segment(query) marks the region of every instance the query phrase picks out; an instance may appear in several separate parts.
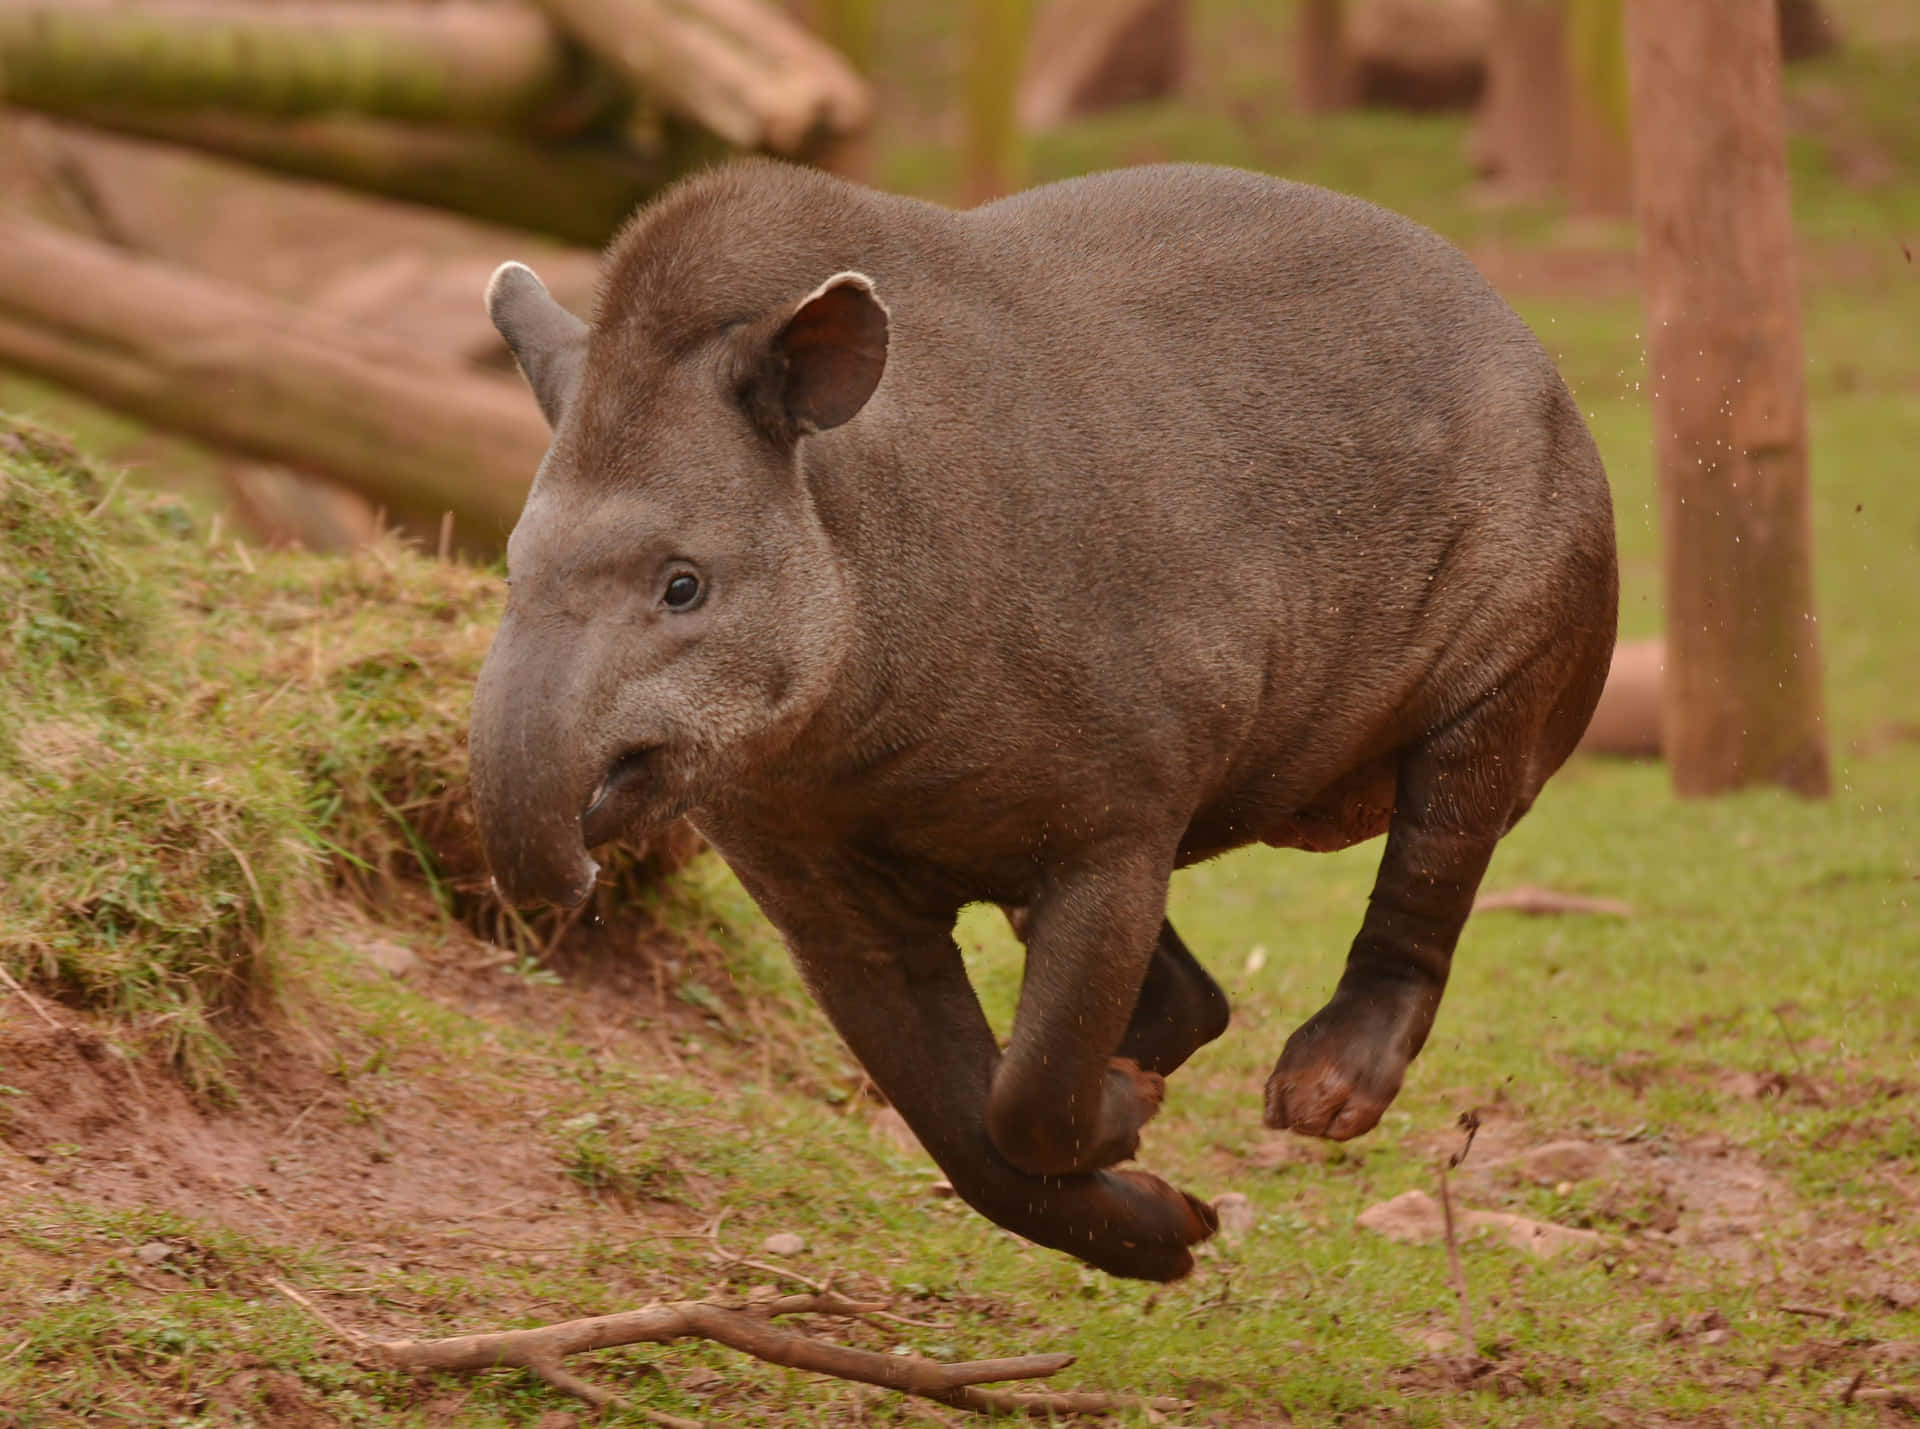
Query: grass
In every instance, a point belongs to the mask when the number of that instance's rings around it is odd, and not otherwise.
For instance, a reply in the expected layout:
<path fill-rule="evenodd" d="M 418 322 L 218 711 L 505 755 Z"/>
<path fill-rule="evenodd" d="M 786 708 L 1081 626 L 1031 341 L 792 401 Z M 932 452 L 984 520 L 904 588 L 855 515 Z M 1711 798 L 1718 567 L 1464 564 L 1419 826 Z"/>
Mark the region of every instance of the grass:
<path fill-rule="evenodd" d="M 1177 1076 L 1145 1148 L 1150 1165 L 1201 1193 L 1248 1195 L 1256 1224 L 1172 1288 L 1115 1282 L 1018 1241 L 928 1189 L 932 1166 L 879 1128 L 858 1077 L 739 887 L 714 859 L 627 889 L 675 946 L 648 945 L 666 1000 L 628 994 L 623 963 L 543 962 L 544 928 L 467 982 L 449 972 L 473 941 L 417 889 L 472 914 L 471 834 L 460 815 L 460 724 L 497 593 L 490 575 L 422 563 L 393 545 L 344 561 L 240 552 L 180 505 L 152 499 L 28 428 L 1 429 L 0 955 L 57 1008 L 230 1089 L 224 1125 L 266 1125 L 259 1187 L 172 1212 L 88 1192 L 116 1152 L 65 1141 L 0 1163 L 0 1423 L 531 1425 L 572 1405 L 518 1374 L 418 1383 L 369 1368 L 269 1283 L 295 1284 L 340 1321 L 383 1335 L 457 1333 L 759 1285 L 791 1272 L 890 1297 L 910 1320 L 823 1327 L 860 1345 L 959 1357 L 1067 1347 L 1081 1358 L 1063 1381 L 1193 1397 L 1190 1424 L 1877 1424 L 1899 1410 L 1840 1399 L 1842 1389 L 1920 1382 L 1920 741 L 1920 628 L 1909 614 L 1920 573 L 1920 280 L 1897 251 L 1920 215 L 1920 165 L 1907 119 L 1916 34 L 1884 39 L 1795 72 L 1795 93 L 1838 88 L 1844 121 L 1795 141 L 1796 213 L 1814 256 L 1805 276 L 1820 614 L 1836 786 L 1820 804 L 1767 792 L 1682 804 L 1658 767 L 1576 761 L 1500 848 L 1487 886 L 1537 884 L 1629 902 L 1631 919 L 1480 916 L 1468 927 L 1440 1025 L 1381 1129 L 1347 1148 L 1306 1147 L 1260 1128 L 1258 1089 L 1287 1034 L 1330 990 L 1370 886 L 1378 845 L 1324 857 L 1253 849 L 1178 876 L 1172 916 L 1235 1000 L 1235 1026 Z M 1458 122 L 1357 115 L 1308 128 L 1285 114 L 1269 81 L 1285 14 L 1201 2 L 1208 100 L 1078 124 L 1035 147 L 1036 174 L 1157 154 L 1256 163 L 1366 192 L 1467 240 L 1562 245 L 1556 214 L 1481 211 L 1465 199 Z M 1623 556 L 1623 634 L 1659 630 L 1658 541 L 1636 302 L 1601 283 L 1519 298 L 1586 408 L 1614 482 Z M 599 1354 L 581 1369 L 629 1399 L 615 1425 L 653 1409 L 723 1423 L 941 1423 L 912 1405 L 690 1345 Z M 1548 1261 L 1478 1238 L 1461 1249 L 1479 1351 L 1494 1368 L 1464 1383 L 1451 1364 L 1458 1313 L 1441 1247 L 1393 1241 L 1355 1225 L 1363 1208 L 1434 1182 L 1468 1108 L 1487 1125 L 1454 1186 L 1461 1202 L 1593 1230 L 1599 1242 Z M 407 1169 L 440 1119 L 547 1174 L 541 1193 L 495 1221 L 399 1214 L 349 1182 L 343 1210 L 303 1198 L 302 1186 L 352 1162 Z M 329 1045 L 301 1137 L 255 1080 L 234 983 L 276 987 L 263 1025 Z M 1004 1028 L 1019 986 L 1019 953 L 996 913 L 970 909 L 960 934 L 991 1016 Z M 881 158 L 896 186 L 938 191 L 944 160 L 930 109 Z M 1503 1157 L 1568 1137 L 1601 1148 L 1608 1170 L 1536 1183 Z M 956 63 L 950 36 L 922 7 L 897 6 L 885 22 L 935 78 Z M 372 929 L 437 959 L 433 977 L 367 978 L 354 948 Z M 25 1126 L 33 1067 L 0 1063 L 0 1137 Z M 1842 174 L 1846 148 L 1866 141 L 1893 157 L 1895 178 L 1867 189 Z M 1836 4 L 1852 33 L 1883 38 L 1886 6 Z M 86 439 L 122 457 L 140 438 L 102 421 Z M 776 1264 L 761 1241 L 796 1231 L 808 1249 Z M 240 1215 L 269 1192 L 280 1214 Z"/>

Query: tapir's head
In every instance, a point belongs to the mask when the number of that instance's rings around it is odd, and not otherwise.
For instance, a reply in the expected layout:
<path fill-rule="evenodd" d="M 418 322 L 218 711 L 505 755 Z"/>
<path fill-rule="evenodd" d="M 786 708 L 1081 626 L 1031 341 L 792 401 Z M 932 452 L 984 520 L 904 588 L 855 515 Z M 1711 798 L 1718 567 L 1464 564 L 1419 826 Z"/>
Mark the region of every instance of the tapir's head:
<path fill-rule="evenodd" d="M 576 904 L 589 894 L 596 871 L 589 847 L 653 829 L 706 800 L 786 747 L 827 699 L 851 645 L 850 590 L 802 476 L 798 444 L 857 415 L 882 379 L 888 344 L 888 316 L 869 279 L 856 271 L 820 271 L 776 297 L 768 279 L 703 303 L 672 301 L 677 264 L 659 265 L 650 282 L 668 294 L 656 302 L 611 285 L 594 328 L 562 309 L 528 268 L 508 263 L 492 278 L 487 304 L 553 430 L 553 441 L 508 544 L 508 606 L 479 678 L 470 728 L 473 787 L 481 833 L 496 883 L 509 900 Z"/>

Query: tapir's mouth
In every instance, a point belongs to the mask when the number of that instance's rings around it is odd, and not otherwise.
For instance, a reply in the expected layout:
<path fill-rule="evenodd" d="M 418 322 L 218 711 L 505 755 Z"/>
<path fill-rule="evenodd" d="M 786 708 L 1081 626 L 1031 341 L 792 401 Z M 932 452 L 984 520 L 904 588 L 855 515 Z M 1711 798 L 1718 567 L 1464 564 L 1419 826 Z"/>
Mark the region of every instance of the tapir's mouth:
<path fill-rule="evenodd" d="M 658 794 L 655 766 L 660 745 L 634 746 L 621 754 L 611 763 L 580 815 L 583 843 L 590 848 L 617 837 L 636 812 Z"/>

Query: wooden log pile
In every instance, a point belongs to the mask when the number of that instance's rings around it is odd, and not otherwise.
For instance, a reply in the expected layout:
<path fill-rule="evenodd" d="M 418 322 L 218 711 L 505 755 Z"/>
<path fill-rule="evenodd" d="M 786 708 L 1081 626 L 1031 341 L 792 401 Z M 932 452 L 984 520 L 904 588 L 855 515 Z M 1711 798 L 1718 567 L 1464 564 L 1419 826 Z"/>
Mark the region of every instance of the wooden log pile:
<path fill-rule="evenodd" d="M 321 293 L 275 295 L 231 276 L 214 241 L 183 263 L 177 235 L 126 221 L 142 211 L 102 135 L 135 136 L 174 153 L 188 150 L 593 248 L 605 242 L 636 207 L 674 178 L 730 149 L 812 160 L 855 143 L 871 119 L 871 90 L 849 63 L 773 0 L 61 0 L 0 0 L 0 129 L 54 202 L 34 204 L 0 186 L 0 363 L 281 471 L 272 481 L 248 475 L 234 492 L 260 532 L 315 529 L 295 514 L 313 502 L 287 484 L 353 493 L 390 520 L 433 532 L 453 512 L 465 549 L 498 548 L 545 448 L 545 428 L 519 383 L 475 365 L 475 351 L 346 319 Z M 501 259 L 516 256 L 526 241 L 499 235 L 466 244 Z M 380 262 L 379 209 L 368 204 L 366 262 Z"/>

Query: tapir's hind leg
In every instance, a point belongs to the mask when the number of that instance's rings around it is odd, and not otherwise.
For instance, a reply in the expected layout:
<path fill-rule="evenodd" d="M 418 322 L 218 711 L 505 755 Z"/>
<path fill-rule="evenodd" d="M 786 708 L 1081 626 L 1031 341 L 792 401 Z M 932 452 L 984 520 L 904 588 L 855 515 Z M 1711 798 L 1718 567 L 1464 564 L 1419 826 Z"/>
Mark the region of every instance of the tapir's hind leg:
<path fill-rule="evenodd" d="M 1165 1077 L 1178 1068 L 1200 1047 L 1222 1036 L 1230 1019 L 1230 1004 L 1223 990 L 1188 949 L 1169 921 L 1163 919 L 1154 952 L 1131 1018 L 1116 1055 L 1134 1061 L 1142 1070 Z M 1030 914 L 1024 906 L 1005 906 L 1002 910 L 1016 936 L 1026 942 Z"/>
<path fill-rule="evenodd" d="M 1155 951 L 1140 995 L 1117 1055 L 1134 1060 L 1143 1070 L 1165 1076 L 1177 1069 L 1200 1047 L 1222 1035 L 1228 1023 L 1231 1009 L 1225 993 L 1195 958 L 1169 922 L 1163 920 Z"/>
<path fill-rule="evenodd" d="M 1333 998 L 1290 1037 L 1266 1086 L 1265 1120 L 1274 1127 L 1343 1141 L 1373 1128 L 1398 1092 L 1408 1065 L 1427 1039 L 1448 977 L 1452 953 L 1498 839 L 1525 810 L 1548 775 L 1563 761 L 1586 723 L 1606 668 L 1603 658 L 1573 674 L 1570 659 L 1553 665 L 1544 660 L 1503 683 L 1499 691 L 1452 722 L 1406 748 L 1400 756 L 1387 843 L 1365 918 Z"/>

